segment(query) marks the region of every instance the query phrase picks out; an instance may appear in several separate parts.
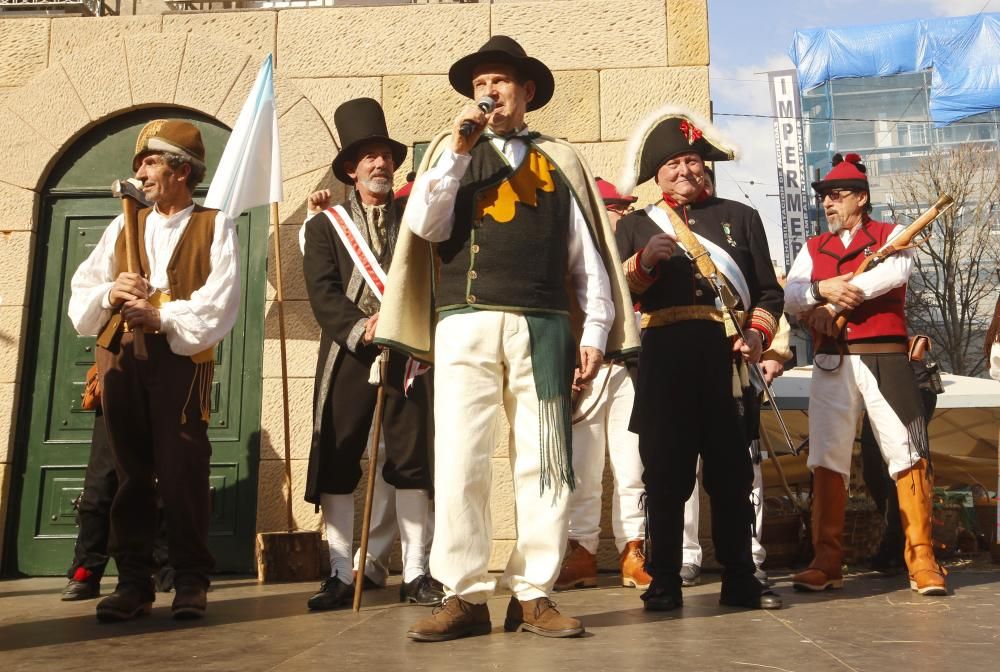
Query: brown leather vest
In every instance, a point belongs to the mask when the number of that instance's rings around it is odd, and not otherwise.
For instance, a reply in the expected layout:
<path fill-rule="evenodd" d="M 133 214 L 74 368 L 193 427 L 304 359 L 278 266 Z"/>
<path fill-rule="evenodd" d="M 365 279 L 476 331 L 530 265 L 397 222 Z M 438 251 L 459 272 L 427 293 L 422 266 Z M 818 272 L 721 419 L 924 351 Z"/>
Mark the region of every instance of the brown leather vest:
<path fill-rule="evenodd" d="M 168 265 L 167 272 L 171 300 L 185 300 L 205 284 L 211 271 L 211 253 L 217 210 L 195 205 L 189 221 L 175 248 Z M 144 276 L 148 278 L 150 274 L 150 266 L 145 244 L 145 225 L 152 208 L 145 208 L 138 211 L 137 232 L 141 270 Z M 124 228 L 115 243 L 115 276 L 127 270 Z M 214 344 L 209 348 L 192 356 L 192 360 L 198 363 L 209 361 L 214 355 Z"/>

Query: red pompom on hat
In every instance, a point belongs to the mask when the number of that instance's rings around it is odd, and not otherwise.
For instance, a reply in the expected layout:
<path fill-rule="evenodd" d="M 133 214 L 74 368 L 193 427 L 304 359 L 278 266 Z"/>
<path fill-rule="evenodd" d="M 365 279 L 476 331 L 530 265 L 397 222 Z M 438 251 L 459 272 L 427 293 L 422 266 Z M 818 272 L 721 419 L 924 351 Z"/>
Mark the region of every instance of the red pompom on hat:
<path fill-rule="evenodd" d="M 862 164 L 860 155 L 856 153 L 848 153 L 845 157 L 838 153 L 833 156 L 832 162 L 833 168 L 822 180 L 812 182 L 812 187 L 816 192 L 821 194 L 831 189 L 843 189 L 847 190 L 869 192 L 869 184 L 866 172 L 866 167 Z"/>
<path fill-rule="evenodd" d="M 629 204 L 633 203 L 637 200 L 637 196 L 624 196 L 620 194 L 615 185 L 597 176 L 595 180 L 602 199 L 606 205 L 619 204 Z"/>

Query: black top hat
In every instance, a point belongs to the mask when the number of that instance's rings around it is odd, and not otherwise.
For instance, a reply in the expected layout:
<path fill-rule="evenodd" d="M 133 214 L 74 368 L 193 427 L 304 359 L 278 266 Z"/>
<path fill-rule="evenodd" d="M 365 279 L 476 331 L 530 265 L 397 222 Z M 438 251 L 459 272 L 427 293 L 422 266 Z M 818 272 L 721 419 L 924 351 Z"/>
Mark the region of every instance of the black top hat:
<path fill-rule="evenodd" d="M 389 136 L 383 110 L 376 100 L 369 98 L 357 98 L 341 104 L 334 113 L 334 120 L 341 142 L 341 149 L 333 160 L 332 169 L 335 176 L 344 183 L 352 186 L 354 182 L 344 169 L 344 162 L 356 160 L 356 150 L 362 144 L 370 141 L 385 142 L 390 148 L 397 168 L 406 157 L 407 147 Z"/>
<path fill-rule="evenodd" d="M 460 59 L 453 64 L 449 71 L 449 80 L 454 89 L 468 98 L 473 98 L 474 92 L 472 83 L 474 69 L 483 64 L 501 63 L 515 66 L 521 79 L 534 81 L 536 89 L 534 97 L 527 105 L 527 111 L 539 109 L 549 102 L 554 91 L 554 81 L 552 73 L 544 63 L 527 55 L 523 48 L 512 38 L 502 35 L 494 35 L 476 52 Z"/>

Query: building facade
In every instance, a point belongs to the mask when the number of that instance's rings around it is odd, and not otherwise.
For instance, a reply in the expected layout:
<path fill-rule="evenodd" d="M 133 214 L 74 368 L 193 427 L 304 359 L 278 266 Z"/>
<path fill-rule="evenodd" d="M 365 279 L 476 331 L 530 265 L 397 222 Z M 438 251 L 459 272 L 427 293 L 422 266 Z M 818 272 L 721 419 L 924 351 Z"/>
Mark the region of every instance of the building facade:
<path fill-rule="evenodd" d="M 511 35 L 555 70 L 556 90 L 552 103 L 528 117 L 531 126 L 575 142 L 598 175 L 615 179 L 629 131 L 649 111 L 667 100 L 709 113 L 707 0 L 654 0 L 388 4 L 283 9 L 287 2 L 245 11 L 166 11 L 172 7 L 217 8 L 223 3 L 163 3 L 137 0 L 119 4 L 120 16 L 71 17 L 0 12 L 0 209 L 5 217 L 0 242 L 0 392 L 0 485 L 3 573 L 57 574 L 70 562 L 74 530 L 72 502 L 81 486 L 92 417 L 78 408 L 82 373 L 93 359 L 93 340 L 77 338 L 65 316 L 68 278 L 120 206 L 108 197 L 109 180 L 126 175 L 136 132 L 146 120 L 167 115 L 187 117 L 201 126 L 214 164 L 265 55 L 273 53 L 285 199 L 279 208 L 288 356 L 294 515 L 298 528 L 321 530 L 321 519 L 302 498 L 311 428 L 313 376 L 319 336 L 304 290 L 297 240 L 309 192 L 326 187 L 343 194 L 329 167 L 338 146 L 332 113 L 343 100 L 366 95 L 382 102 L 392 135 L 411 146 L 427 141 L 450 123 L 463 101 L 447 83 L 448 66 L 495 34 Z M 237 327 L 218 352 L 213 407 L 213 543 L 223 571 L 252 571 L 253 533 L 285 529 L 282 399 L 274 266 L 265 213 L 250 212 L 238 222 L 244 257 L 244 305 Z M 495 546 L 491 567 L 502 567 L 513 545 L 512 489 L 504 441 L 495 452 L 493 511 Z M 613 567 L 617 558 L 610 538 L 602 544 L 602 563 Z M 412 151 L 396 176 L 400 183 L 412 166 Z"/>

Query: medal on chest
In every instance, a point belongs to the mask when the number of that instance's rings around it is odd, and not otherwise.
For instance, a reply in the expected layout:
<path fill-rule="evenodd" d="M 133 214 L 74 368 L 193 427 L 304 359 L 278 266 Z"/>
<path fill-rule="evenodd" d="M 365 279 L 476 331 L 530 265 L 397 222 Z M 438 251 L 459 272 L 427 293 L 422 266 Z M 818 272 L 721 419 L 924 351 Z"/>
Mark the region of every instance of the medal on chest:
<path fill-rule="evenodd" d="M 725 236 L 727 243 L 732 247 L 737 247 L 736 241 L 732 238 L 731 231 L 731 224 L 727 222 L 723 222 L 722 226 Z"/>

